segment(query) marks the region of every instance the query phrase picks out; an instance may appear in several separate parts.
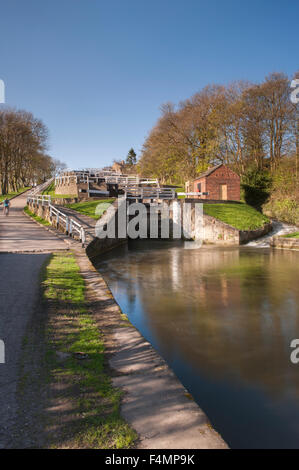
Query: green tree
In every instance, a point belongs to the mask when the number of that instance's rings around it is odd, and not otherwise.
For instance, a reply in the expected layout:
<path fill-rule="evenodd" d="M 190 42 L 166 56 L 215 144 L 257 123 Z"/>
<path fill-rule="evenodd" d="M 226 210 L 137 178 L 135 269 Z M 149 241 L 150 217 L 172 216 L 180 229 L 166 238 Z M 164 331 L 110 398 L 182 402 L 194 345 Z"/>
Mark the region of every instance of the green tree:
<path fill-rule="evenodd" d="M 130 166 L 136 165 L 137 161 L 137 155 L 134 150 L 135 149 L 131 148 L 128 153 L 126 160 L 126 164 Z"/>
<path fill-rule="evenodd" d="M 242 177 L 242 187 L 244 194 L 244 198 L 246 203 L 260 210 L 261 210 L 263 204 L 265 204 L 269 198 L 271 192 L 272 186 L 272 176 L 269 170 L 263 168 L 262 170 L 255 166 L 248 168 L 246 172 Z"/>

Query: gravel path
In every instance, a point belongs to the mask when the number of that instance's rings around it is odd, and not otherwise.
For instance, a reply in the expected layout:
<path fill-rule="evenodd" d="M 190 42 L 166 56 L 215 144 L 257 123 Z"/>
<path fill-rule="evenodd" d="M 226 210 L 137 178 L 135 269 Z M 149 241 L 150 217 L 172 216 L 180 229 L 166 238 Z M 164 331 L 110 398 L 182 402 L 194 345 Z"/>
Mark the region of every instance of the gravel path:
<path fill-rule="evenodd" d="M 16 416 L 17 408 L 16 391 L 23 339 L 26 332 L 26 327 L 36 308 L 38 308 L 39 278 L 40 269 L 51 252 L 69 248 L 64 242 L 53 234 L 40 227 L 23 214 L 23 208 L 26 203 L 26 194 L 13 200 L 10 216 L 6 217 L 0 213 L 0 339 L 5 342 L 6 364 L 0 364 L 0 448 L 9 448 L 14 446 L 14 438 L 11 433 L 16 424 Z"/>

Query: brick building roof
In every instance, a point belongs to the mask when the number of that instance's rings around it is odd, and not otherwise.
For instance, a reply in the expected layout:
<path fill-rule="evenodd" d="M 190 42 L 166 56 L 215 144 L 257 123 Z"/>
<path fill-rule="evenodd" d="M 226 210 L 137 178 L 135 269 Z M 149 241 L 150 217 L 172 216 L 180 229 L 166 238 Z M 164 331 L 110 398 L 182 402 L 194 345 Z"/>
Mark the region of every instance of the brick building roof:
<path fill-rule="evenodd" d="M 223 166 L 223 163 L 219 164 L 215 166 L 210 168 L 204 172 L 198 175 L 194 180 L 194 181 L 208 176 L 211 174 L 216 170 L 222 166 Z"/>

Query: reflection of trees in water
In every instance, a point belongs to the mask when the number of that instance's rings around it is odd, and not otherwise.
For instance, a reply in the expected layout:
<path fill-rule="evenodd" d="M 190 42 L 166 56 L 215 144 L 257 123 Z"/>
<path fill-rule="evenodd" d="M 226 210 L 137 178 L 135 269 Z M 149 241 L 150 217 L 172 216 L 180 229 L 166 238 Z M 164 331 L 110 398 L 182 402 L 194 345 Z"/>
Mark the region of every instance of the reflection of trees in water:
<path fill-rule="evenodd" d="M 211 249 L 193 250 L 173 249 L 157 252 L 140 253 L 125 259 L 129 263 L 122 266 L 126 279 L 121 277 L 126 284 L 128 298 L 134 305 L 136 293 L 139 296 L 151 328 L 164 350 L 180 355 L 182 359 L 210 375 L 228 377 L 233 374 L 245 381 L 268 387 L 274 392 L 281 392 L 287 384 L 293 388 L 299 387 L 299 375 L 289 359 L 290 353 L 290 340 L 299 336 L 299 297 L 297 276 L 299 253 L 276 252 L 230 249 Z"/>

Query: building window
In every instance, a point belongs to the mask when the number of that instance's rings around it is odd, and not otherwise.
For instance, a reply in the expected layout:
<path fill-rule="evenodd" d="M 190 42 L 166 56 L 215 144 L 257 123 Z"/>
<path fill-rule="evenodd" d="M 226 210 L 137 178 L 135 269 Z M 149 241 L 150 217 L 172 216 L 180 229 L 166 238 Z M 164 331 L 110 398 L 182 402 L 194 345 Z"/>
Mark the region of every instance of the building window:
<path fill-rule="evenodd" d="M 197 186 L 197 191 L 200 192 L 201 192 L 201 183 L 198 183 Z"/>

